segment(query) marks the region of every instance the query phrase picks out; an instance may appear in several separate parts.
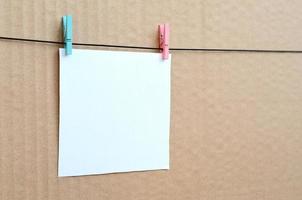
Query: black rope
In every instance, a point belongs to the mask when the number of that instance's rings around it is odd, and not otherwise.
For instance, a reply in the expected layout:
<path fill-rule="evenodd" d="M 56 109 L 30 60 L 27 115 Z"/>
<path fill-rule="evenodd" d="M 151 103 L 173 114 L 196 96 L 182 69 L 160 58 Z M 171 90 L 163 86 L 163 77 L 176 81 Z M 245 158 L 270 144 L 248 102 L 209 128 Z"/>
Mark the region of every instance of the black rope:
<path fill-rule="evenodd" d="M 53 41 L 45 40 L 28 39 L 22 38 L 5 37 L 0 37 L 1 40 L 13 40 L 17 41 L 32 42 L 42 43 L 57 44 L 64 44 L 64 42 Z"/>
<path fill-rule="evenodd" d="M 260 53 L 302 53 L 302 50 L 283 50 L 263 49 L 237 49 L 217 48 L 170 48 L 171 51 L 190 51 L 211 52 L 239 52 Z M 152 47 L 140 46 L 120 45 L 101 44 L 83 43 L 72 43 L 73 45 L 78 46 L 86 46 L 103 47 L 118 48 L 133 49 L 154 50 L 160 50 L 160 48 Z M 63 45 L 64 43 L 65 42 L 46 40 L 28 39 L 24 38 L 4 37 L 0 36 L 0 40 L 10 40 L 17 41 L 32 42 L 43 43 L 54 44 L 58 44 Z"/>

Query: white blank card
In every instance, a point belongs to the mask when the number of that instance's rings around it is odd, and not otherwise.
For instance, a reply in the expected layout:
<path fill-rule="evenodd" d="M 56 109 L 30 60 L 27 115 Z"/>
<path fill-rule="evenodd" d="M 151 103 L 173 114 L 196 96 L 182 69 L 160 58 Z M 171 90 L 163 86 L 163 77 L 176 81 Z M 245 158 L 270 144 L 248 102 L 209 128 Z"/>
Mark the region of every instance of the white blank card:
<path fill-rule="evenodd" d="M 170 116 L 170 82 L 171 54 L 168 60 L 163 60 L 160 53 L 147 53 L 89 50 L 73 49 L 72 55 L 66 56 L 64 49 L 60 49 L 60 119 L 59 142 L 59 157 L 58 176 L 73 176 L 122 172 L 150 170 L 169 169 L 169 138 Z"/>

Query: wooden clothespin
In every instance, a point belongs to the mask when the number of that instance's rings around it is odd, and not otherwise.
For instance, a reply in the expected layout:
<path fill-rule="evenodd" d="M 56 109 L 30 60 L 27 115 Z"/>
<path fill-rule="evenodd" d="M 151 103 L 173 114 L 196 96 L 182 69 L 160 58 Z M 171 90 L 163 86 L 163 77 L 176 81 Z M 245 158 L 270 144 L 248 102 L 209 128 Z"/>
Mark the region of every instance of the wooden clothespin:
<path fill-rule="evenodd" d="M 62 21 L 63 19 L 63 35 L 64 41 L 65 55 L 71 55 L 72 53 L 72 16 L 70 15 L 65 15 L 67 16 L 63 16 Z"/>
<path fill-rule="evenodd" d="M 168 59 L 169 57 L 169 37 L 170 31 L 169 24 L 160 24 L 159 27 L 159 48 L 161 49 L 160 52 L 162 52 L 162 58 L 164 59 Z"/>

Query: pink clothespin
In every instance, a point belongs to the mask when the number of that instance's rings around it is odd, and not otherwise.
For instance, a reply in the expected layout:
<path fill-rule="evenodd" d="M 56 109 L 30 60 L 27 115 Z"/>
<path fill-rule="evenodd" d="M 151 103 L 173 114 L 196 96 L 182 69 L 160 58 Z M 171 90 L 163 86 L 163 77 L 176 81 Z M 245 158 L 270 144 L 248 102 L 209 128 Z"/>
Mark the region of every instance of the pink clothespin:
<path fill-rule="evenodd" d="M 169 24 L 160 24 L 159 27 L 159 48 L 161 48 L 160 52 L 162 52 L 162 55 L 163 59 L 168 59 L 169 57 L 169 33 L 170 31 Z"/>

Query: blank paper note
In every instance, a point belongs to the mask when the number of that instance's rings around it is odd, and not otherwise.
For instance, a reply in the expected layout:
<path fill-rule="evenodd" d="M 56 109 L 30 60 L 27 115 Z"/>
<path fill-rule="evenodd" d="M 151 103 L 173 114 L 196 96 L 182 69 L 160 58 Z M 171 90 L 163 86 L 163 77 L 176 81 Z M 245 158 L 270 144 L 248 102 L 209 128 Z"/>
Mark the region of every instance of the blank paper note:
<path fill-rule="evenodd" d="M 60 49 L 60 114 L 59 147 L 59 157 L 58 176 L 74 176 L 148 170 L 169 169 L 169 138 L 170 116 L 170 79 L 171 57 L 167 60 L 163 60 L 160 53 L 122 52 L 115 51 L 83 50 L 73 49 L 72 55 L 66 56 L 64 49 Z"/>

